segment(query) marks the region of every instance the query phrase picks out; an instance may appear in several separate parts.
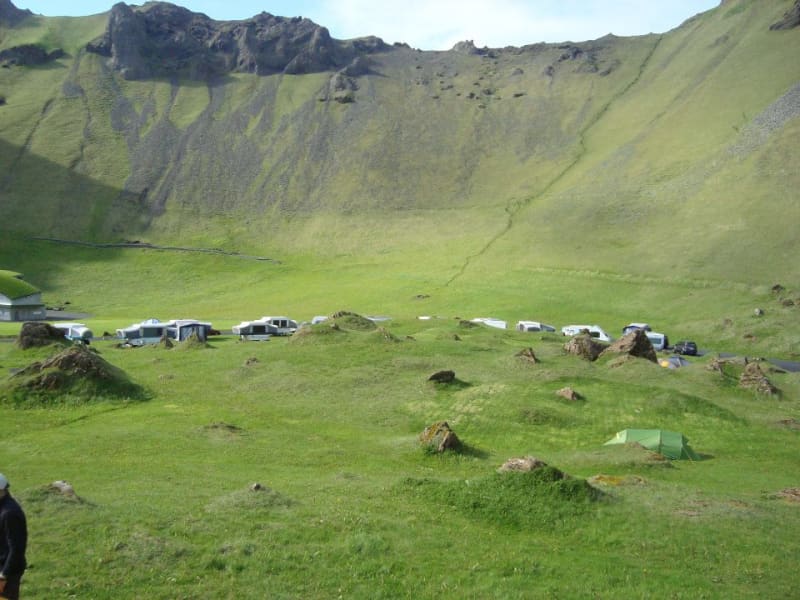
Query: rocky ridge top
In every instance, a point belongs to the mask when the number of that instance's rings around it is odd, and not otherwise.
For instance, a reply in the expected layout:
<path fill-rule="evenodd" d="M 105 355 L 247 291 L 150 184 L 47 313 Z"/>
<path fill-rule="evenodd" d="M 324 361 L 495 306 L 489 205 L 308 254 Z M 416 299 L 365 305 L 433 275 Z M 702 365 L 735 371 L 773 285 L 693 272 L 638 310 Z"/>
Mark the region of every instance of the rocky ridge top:
<path fill-rule="evenodd" d="M 341 69 L 360 57 L 392 48 L 375 36 L 342 41 L 332 38 L 327 29 L 308 19 L 300 17 L 286 18 L 263 12 L 250 19 L 237 21 L 216 21 L 205 15 L 165 2 L 147 2 L 142 7 L 118 3 L 112 7 L 104 35 L 88 44 L 86 50 L 108 57 L 110 66 L 121 73 L 126 79 L 178 76 L 204 80 L 232 72 L 243 72 L 263 75 L 276 73 L 299 74 Z"/>
<path fill-rule="evenodd" d="M 15 25 L 27 17 L 33 14 L 30 10 L 25 10 L 19 9 L 9 0 L 0 0 L 0 23 L 11 25 Z"/>

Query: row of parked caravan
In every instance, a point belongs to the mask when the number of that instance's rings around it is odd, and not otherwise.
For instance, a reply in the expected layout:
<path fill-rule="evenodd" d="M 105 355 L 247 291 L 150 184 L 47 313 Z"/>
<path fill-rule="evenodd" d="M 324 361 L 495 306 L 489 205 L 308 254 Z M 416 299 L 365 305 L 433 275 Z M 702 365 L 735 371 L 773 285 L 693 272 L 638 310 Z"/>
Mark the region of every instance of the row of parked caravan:
<path fill-rule="evenodd" d="M 203 342 L 207 339 L 212 330 L 211 323 L 198 321 L 193 319 L 184 319 L 162 322 L 156 319 L 149 319 L 125 328 L 117 330 L 117 338 L 132 346 L 138 346 L 157 343 L 164 337 L 177 341 L 184 341 L 193 335 Z M 264 316 L 259 319 L 248 321 L 244 321 L 232 328 L 232 333 L 239 336 L 243 340 L 268 340 L 272 335 L 279 336 L 292 335 L 298 328 L 297 322 L 285 316 Z"/>
<path fill-rule="evenodd" d="M 139 323 L 132 324 L 128 327 L 116 330 L 116 337 L 124 344 L 132 346 L 141 346 L 158 343 L 164 338 L 179 342 L 187 340 L 194 334 L 199 340 L 205 341 L 212 329 L 211 323 L 203 322 L 193 319 L 177 319 L 164 322 L 154 319 L 148 319 Z"/>
<path fill-rule="evenodd" d="M 177 319 L 164 322 L 154 319 L 147 320 L 116 330 L 116 336 L 122 343 L 132 346 L 140 346 L 157 343 L 165 337 L 174 341 L 184 341 L 193 335 L 202 341 L 206 340 L 212 331 L 212 324 L 192 319 Z M 267 340 L 272 336 L 291 336 L 299 327 L 297 321 L 285 316 L 265 316 L 255 320 L 244 321 L 232 328 L 232 333 L 244 341 L 260 341 Z M 669 348 L 669 341 L 666 334 L 654 332 L 647 323 L 631 323 L 622 329 L 623 336 L 637 329 L 644 330 L 655 350 L 664 350 Z M 610 335 L 598 325 L 566 325 L 560 329 L 563 336 L 573 336 L 584 332 L 601 341 L 610 342 L 614 341 Z M 92 331 L 82 323 L 56 323 L 55 327 L 63 330 L 67 339 L 88 344 L 93 337 Z M 514 329 L 521 332 L 557 332 L 555 327 L 539 321 L 519 320 Z M 507 329 L 507 322 L 501 319 L 486 317 L 472 319 L 473 322 L 499 329 Z M 310 323 L 314 324 L 324 321 L 327 317 L 315 317 Z M 374 317 L 376 321 L 389 319 L 386 317 Z"/>
<path fill-rule="evenodd" d="M 232 327 L 232 333 L 239 336 L 242 341 L 260 341 L 267 340 L 272 336 L 285 336 L 292 335 L 299 328 L 298 323 L 294 320 L 284 316 L 265 316 L 261 318 L 253 321 L 244 321 L 238 325 Z"/>
<path fill-rule="evenodd" d="M 655 350 L 660 351 L 669 348 L 669 340 L 666 334 L 653 331 L 648 323 L 631 323 L 623 328 L 622 332 L 624 336 L 633 331 L 639 329 L 645 332 Z M 592 337 L 604 342 L 613 342 L 614 338 L 598 325 L 576 324 L 578 325 L 566 325 L 560 329 L 563 336 L 574 336 L 587 331 Z M 515 330 L 522 332 L 556 332 L 556 327 L 537 321 L 522 320 L 517 322 Z M 473 322 L 500 329 L 507 329 L 507 323 L 501 319 L 483 317 L 472 319 Z"/>

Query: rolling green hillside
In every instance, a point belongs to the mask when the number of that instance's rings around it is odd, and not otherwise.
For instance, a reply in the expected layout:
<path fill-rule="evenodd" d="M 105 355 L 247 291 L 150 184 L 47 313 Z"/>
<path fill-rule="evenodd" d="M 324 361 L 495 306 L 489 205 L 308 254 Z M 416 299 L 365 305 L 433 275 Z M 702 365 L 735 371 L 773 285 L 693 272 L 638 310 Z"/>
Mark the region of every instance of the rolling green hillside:
<path fill-rule="evenodd" d="M 64 278 L 91 280 L 98 264 L 112 259 L 110 252 L 88 258 L 73 247 L 49 245 L 34 248 L 32 236 L 101 243 L 134 240 L 156 244 L 212 248 L 281 260 L 280 301 L 311 310 L 331 310 L 330 299 L 397 308 L 397 299 L 434 292 L 440 303 L 430 309 L 481 306 L 492 296 L 498 309 L 520 304 L 519 297 L 561 279 L 564 289 L 598 275 L 609 281 L 639 281 L 674 299 L 687 287 L 741 286 L 756 293 L 737 302 L 745 307 L 773 284 L 800 285 L 795 226 L 800 216 L 797 134 L 800 129 L 800 29 L 769 30 L 793 5 L 793 0 L 729 0 L 662 35 L 482 50 L 465 43 L 448 52 L 424 52 L 399 45 L 369 56 L 365 73 L 350 77 L 329 71 L 302 75 L 233 73 L 207 82 L 184 78 L 127 80 L 85 46 L 104 32 L 108 15 L 79 18 L 29 17 L 15 26 L 0 26 L 0 50 L 34 42 L 49 51 L 61 47 L 66 55 L 45 65 L 0 68 L 0 217 L 2 266 L 44 283 L 58 279 L 50 270 L 55 258 Z M 238 314 L 253 304 L 240 294 L 278 299 L 271 274 L 223 287 L 216 299 Z M 122 291 L 139 280 L 136 257 L 125 261 L 118 252 L 112 268 Z M 573 294 L 562 290 L 538 299 L 536 306 L 574 305 Z M 629 306 L 598 309 L 595 302 L 578 302 L 598 316 L 622 316 Z M 231 276 L 240 263 L 211 269 L 210 274 Z M 52 293 L 81 295 L 61 287 Z"/>
<path fill-rule="evenodd" d="M 798 280 L 798 270 L 784 261 L 795 248 L 792 224 L 798 218 L 796 137 L 800 70 L 793 59 L 800 45 L 798 30 L 768 30 L 791 5 L 790 1 L 733 1 L 693 18 L 669 33 L 635 38 L 608 38 L 576 45 L 537 45 L 478 54 L 467 51 L 425 52 L 399 47 L 372 57 L 369 74 L 358 78 L 354 103 L 322 101 L 332 74 L 258 76 L 236 74 L 210 84 L 186 81 L 124 81 L 82 46 L 102 32 L 105 16 L 73 19 L 34 17 L 2 32 L 2 47 L 34 42 L 67 50 L 67 56 L 49 66 L 2 69 L 0 86 L 7 102 L 0 111 L 4 231 L 102 242 L 134 237 L 226 246 L 234 250 L 328 253 L 413 252 L 434 243 L 454 260 L 452 277 L 482 268 L 546 266 L 758 281 L 777 277 Z M 377 220 L 386 232 L 372 244 L 371 225 Z M 429 219 L 444 224 L 431 234 L 418 221 Z M 564 243 L 565 237 L 578 236 L 583 242 Z"/>

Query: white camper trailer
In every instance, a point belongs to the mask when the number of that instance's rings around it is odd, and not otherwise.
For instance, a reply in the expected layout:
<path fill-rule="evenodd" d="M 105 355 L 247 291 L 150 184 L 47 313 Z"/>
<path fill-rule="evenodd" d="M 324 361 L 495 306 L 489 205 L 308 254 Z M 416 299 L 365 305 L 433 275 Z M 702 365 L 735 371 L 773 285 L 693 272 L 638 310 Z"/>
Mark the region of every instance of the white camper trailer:
<path fill-rule="evenodd" d="M 238 325 L 232 327 L 233 334 L 238 335 L 241 341 L 267 341 L 273 335 L 279 335 L 277 327 L 269 322 L 262 319 L 251 321 L 244 321 Z"/>
<path fill-rule="evenodd" d="M 555 327 L 536 321 L 518 321 L 516 326 L 516 330 L 522 332 L 554 332 L 556 331 Z"/>
<path fill-rule="evenodd" d="M 162 322 L 157 319 L 149 319 L 144 321 L 116 331 L 117 337 L 127 344 L 133 346 L 143 346 L 149 344 L 157 344 L 164 337 L 177 341 L 186 341 L 194 332 L 200 341 L 205 341 L 212 327 L 211 323 L 202 322 L 192 319 L 179 319 Z"/>
<path fill-rule="evenodd" d="M 265 316 L 258 320 L 274 326 L 277 330 L 273 335 L 284 336 L 288 336 L 294 334 L 298 328 L 298 324 L 296 321 L 284 316 Z"/>
<path fill-rule="evenodd" d="M 166 328 L 166 334 L 168 338 L 181 342 L 186 340 L 194 334 L 201 341 L 206 341 L 212 327 L 211 323 L 203 322 L 192 319 L 177 319 L 168 322 Z"/>
<path fill-rule="evenodd" d="M 561 328 L 562 335 L 569 336 L 574 336 L 580 334 L 583 330 L 587 330 L 590 336 L 601 341 L 609 342 L 613 342 L 613 338 L 606 333 L 602 328 L 597 325 L 568 325 Z"/>
<path fill-rule="evenodd" d="M 139 346 L 158 343 L 165 334 L 167 324 L 161 322 L 157 319 L 148 319 L 139 323 L 133 324 L 128 327 L 116 330 L 117 338 L 132 346 Z"/>
<path fill-rule="evenodd" d="M 94 336 L 92 331 L 88 327 L 81 323 L 55 323 L 53 326 L 58 329 L 63 331 L 66 339 L 79 343 L 90 344 L 91 340 Z"/>

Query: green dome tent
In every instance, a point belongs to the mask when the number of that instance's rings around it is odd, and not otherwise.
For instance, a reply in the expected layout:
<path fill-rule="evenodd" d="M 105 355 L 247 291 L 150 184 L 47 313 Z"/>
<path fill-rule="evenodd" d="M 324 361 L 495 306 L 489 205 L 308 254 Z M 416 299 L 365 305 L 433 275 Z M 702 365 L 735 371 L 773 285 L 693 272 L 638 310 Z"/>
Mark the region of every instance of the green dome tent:
<path fill-rule="evenodd" d="M 687 438 L 680 433 L 657 429 L 626 429 L 616 433 L 617 434 L 610 440 L 603 445 L 610 445 L 632 443 L 637 443 L 652 451 L 657 452 L 670 459 L 701 460 L 688 444 Z"/>

